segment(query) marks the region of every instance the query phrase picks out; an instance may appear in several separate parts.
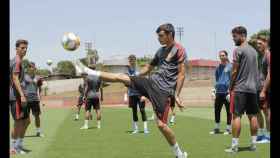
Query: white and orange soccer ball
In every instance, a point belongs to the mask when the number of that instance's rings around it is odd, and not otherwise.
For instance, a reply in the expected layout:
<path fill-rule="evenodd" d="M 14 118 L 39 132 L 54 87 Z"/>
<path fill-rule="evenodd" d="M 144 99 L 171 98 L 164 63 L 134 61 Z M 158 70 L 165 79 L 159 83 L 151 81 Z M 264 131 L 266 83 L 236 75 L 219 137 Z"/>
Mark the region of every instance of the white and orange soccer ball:
<path fill-rule="evenodd" d="M 64 34 L 62 38 L 62 44 L 63 48 L 69 51 L 73 51 L 79 48 L 80 44 L 80 38 L 78 36 L 71 32 L 68 32 L 64 33 Z"/>

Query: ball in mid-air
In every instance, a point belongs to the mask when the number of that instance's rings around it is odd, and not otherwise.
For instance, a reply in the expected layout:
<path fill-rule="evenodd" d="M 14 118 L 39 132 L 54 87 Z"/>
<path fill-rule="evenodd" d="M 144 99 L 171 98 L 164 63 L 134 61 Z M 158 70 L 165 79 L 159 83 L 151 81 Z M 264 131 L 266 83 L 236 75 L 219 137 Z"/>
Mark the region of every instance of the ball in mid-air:
<path fill-rule="evenodd" d="M 47 61 L 47 65 L 50 65 L 48 66 L 52 65 L 53 61 L 49 59 Z"/>
<path fill-rule="evenodd" d="M 77 49 L 78 47 L 79 49 L 80 43 L 80 38 L 73 33 L 71 32 L 67 32 L 66 34 L 65 32 L 62 38 L 62 44 L 63 48 L 69 51 L 73 51 Z"/>

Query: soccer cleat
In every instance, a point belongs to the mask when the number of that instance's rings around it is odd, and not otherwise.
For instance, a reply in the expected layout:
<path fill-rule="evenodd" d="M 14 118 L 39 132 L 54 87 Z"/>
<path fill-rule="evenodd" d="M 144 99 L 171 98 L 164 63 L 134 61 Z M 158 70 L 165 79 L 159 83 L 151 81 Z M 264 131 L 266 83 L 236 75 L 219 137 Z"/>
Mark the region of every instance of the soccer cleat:
<path fill-rule="evenodd" d="M 261 141 L 265 139 L 265 136 L 263 135 L 258 135 L 256 140 L 257 142 Z"/>
<path fill-rule="evenodd" d="M 97 125 L 97 128 L 100 129 L 101 127 L 101 125 Z"/>
<path fill-rule="evenodd" d="M 250 151 L 256 151 L 256 144 L 251 144 L 251 146 L 249 148 Z"/>
<path fill-rule="evenodd" d="M 216 134 L 220 133 L 220 130 L 217 128 L 214 129 L 214 130 L 209 133 L 212 134 Z"/>
<path fill-rule="evenodd" d="M 144 129 L 144 134 L 148 134 L 149 132 L 150 131 L 146 129 L 145 131 Z"/>
<path fill-rule="evenodd" d="M 14 149 L 16 150 L 16 154 L 25 154 L 27 153 L 20 148 L 16 148 L 18 149 Z"/>
<path fill-rule="evenodd" d="M 169 124 L 171 125 L 175 125 L 175 122 L 174 121 L 170 121 Z"/>
<path fill-rule="evenodd" d="M 270 138 L 265 136 L 266 135 L 260 135 L 262 136 L 257 136 L 257 143 L 256 141 L 257 144 L 270 143 Z"/>
<path fill-rule="evenodd" d="M 139 132 L 138 130 L 134 130 L 131 134 L 135 134 Z"/>
<path fill-rule="evenodd" d="M 80 128 L 81 129 L 88 129 L 88 126 L 85 125 Z"/>
<path fill-rule="evenodd" d="M 37 132 L 36 135 L 38 137 L 44 137 L 44 134 L 40 133 L 42 132 Z"/>
<path fill-rule="evenodd" d="M 222 134 L 227 135 L 231 134 L 231 130 L 230 129 L 226 129 L 226 131 Z"/>
<path fill-rule="evenodd" d="M 235 147 L 231 147 L 227 149 L 225 149 L 225 152 L 230 153 L 237 153 L 238 151 L 238 146 L 233 146 Z"/>
<path fill-rule="evenodd" d="M 270 136 L 265 136 L 265 139 L 270 142 Z"/>
<path fill-rule="evenodd" d="M 183 154 L 179 156 L 176 156 L 176 158 L 187 158 L 188 155 L 187 152 L 183 152 Z"/>

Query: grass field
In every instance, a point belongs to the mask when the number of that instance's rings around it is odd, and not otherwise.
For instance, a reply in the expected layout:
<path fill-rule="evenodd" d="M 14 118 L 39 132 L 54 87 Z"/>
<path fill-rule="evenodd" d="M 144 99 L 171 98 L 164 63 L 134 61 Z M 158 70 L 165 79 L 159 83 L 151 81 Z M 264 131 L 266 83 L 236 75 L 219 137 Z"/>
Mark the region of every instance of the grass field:
<path fill-rule="evenodd" d="M 42 121 L 42 125 L 45 136 L 44 138 L 34 137 L 34 121 L 30 126 L 27 132 L 24 144 L 27 149 L 32 150 L 26 155 L 17 155 L 12 157 L 27 158 L 95 158 L 170 158 L 174 157 L 170 148 L 165 140 L 155 125 L 153 121 L 149 121 L 150 134 L 141 133 L 134 135 L 130 135 L 131 125 L 131 113 L 129 108 L 102 108 L 102 128 L 97 130 L 95 120 L 91 121 L 89 130 L 82 130 L 78 129 L 83 125 L 83 118 L 78 121 L 73 121 L 73 111 L 67 108 L 63 109 L 43 109 Z M 252 152 L 245 150 L 249 145 L 250 138 L 249 135 L 249 129 L 247 118 L 243 118 L 242 132 L 240 140 L 240 152 L 236 154 L 228 154 L 223 151 L 231 144 L 231 136 L 219 135 L 209 135 L 209 131 L 213 128 L 213 108 L 190 108 L 182 112 L 177 112 L 176 124 L 170 127 L 175 131 L 178 142 L 188 153 L 190 158 L 270 158 L 270 144 L 259 144 L 256 152 Z M 148 116 L 151 116 L 151 110 L 147 108 Z M 222 121 L 225 121 L 225 115 L 223 110 Z M 222 122 L 222 127 L 225 127 L 225 122 Z M 142 123 L 140 123 L 140 131 L 142 128 Z"/>

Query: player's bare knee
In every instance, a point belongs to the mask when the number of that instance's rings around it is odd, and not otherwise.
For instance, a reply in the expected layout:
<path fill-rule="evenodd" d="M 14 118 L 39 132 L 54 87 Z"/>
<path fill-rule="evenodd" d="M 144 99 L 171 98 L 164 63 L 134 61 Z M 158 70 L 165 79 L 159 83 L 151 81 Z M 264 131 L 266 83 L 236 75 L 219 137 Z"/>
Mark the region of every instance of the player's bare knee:
<path fill-rule="evenodd" d="M 164 129 L 167 125 L 161 121 L 159 121 L 161 120 L 157 121 L 157 127 L 160 129 Z"/>

